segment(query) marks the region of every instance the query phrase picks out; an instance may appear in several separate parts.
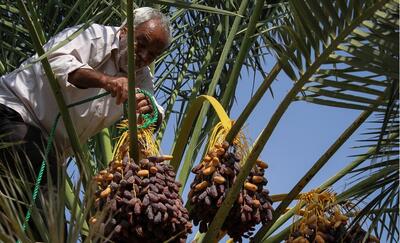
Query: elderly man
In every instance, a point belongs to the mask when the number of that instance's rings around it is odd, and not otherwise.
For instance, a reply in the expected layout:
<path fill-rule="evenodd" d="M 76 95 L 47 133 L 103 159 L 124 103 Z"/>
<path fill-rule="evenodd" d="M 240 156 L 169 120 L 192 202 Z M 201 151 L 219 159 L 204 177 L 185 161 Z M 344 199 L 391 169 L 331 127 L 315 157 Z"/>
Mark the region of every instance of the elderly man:
<path fill-rule="evenodd" d="M 127 55 L 128 51 L 127 34 L 127 26 L 115 27 L 93 24 L 71 41 L 62 47 L 52 52 L 48 57 L 50 64 L 61 87 L 61 91 L 67 104 L 83 100 L 98 95 L 107 91 L 112 94 L 71 108 L 69 111 L 80 141 L 83 142 L 100 131 L 116 122 L 123 114 L 123 108 L 121 104 L 127 100 L 128 89 L 127 68 Z M 44 143 L 58 112 L 58 107 L 46 76 L 40 62 L 33 62 L 38 56 L 34 56 L 23 63 L 20 68 L 0 78 L 0 142 L 23 143 L 13 146 L 20 156 L 27 156 L 35 168 L 39 168 L 42 158 Z M 152 79 L 148 65 L 168 47 L 171 41 L 171 33 L 168 19 L 157 10 L 146 7 L 135 9 L 134 15 L 136 58 L 136 79 L 137 87 L 154 93 Z M 56 140 L 57 148 L 70 153 L 70 146 L 65 128 L 61 121 L 56 130 Z M 44 47 L 46 51 L 52 48 L 78 30 L 80 27 L 72 27 L 64 30 L 51 39 Z M 136 95 L 138 113 L 153 113 L 150 103 L 142 93 Z M 3 150 L 0 145 L 0 163 L 11 167 L 15 166 L 12 161 L 15 156 L 9 148 Z M 49 163 L 53 176 L 55 171 L 54 155 L 50 155 Z M 157 109 L 162 113 L 162 108 L 158 105 Z"/>

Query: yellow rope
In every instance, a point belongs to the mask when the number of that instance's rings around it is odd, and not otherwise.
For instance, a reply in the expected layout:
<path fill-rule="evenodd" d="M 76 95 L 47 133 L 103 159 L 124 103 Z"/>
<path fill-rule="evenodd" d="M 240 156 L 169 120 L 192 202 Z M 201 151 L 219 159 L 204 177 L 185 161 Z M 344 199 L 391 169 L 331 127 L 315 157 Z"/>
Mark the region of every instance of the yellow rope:
<path fill-rule="evenodd" d="M 154 132 L 154 128 L 145 128 L 147 129 L 142 129 L 138 130 L 138 141 L 140 145 L 141 151 L 140 151 L 145 157 L 157 155 L 159 154 L 158 146 L 157 146 L 153 137 Z"/>
<path fill-rule="evenodd" d="M 158 147 L 155 142 L 153 137 L 154 131 L 153 127 L 138 129 L 138 141 L 140 149 L 140 155 L 144 157 L 159 155 Z M 116 127 L 119 129 L 123 129 L 125 130 L 120 136 L 114 148 L 113 155 L 113 160 L 122 160 L 124 156 L 129 150 L 129 131 L 127 130 L 128 126 L 128 120 L 124 120 Z"/>

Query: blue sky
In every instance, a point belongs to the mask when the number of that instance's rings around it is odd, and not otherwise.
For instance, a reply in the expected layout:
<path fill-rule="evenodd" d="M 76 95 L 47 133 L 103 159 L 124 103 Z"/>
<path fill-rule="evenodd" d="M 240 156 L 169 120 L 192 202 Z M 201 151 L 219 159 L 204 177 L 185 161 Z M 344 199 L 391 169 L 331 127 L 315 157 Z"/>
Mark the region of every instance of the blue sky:
<path fill-rule="evenodd" d="M 269 181 L 267 187 L 272 194 L 288 193 L 297 182 L 351 123 L 356 119 L 360 111 L 316 105 L 300 101 L 292 103 L 280 121 L 259 157 L 270 165 L 266 172 L 266 176 Z M 282 72 L 272 86 L 274 99 L 268 91 L 251 115 L 244 127 L 244 131 L 253 143 L 267 124 L 273 113 L 291 87 L 293 82 Z M 308 191 L 318 186 L 337 172 L 352 160 L 349 156 L 357 154 L 356 150 L 350 147 L 356 145 L 355 140 L 361 138 L 360 134 L 365 128 L 361 127 L 336 153 L 306 187 L 304 191 Z M 236 91 L 237 99 L 230 115 L 231 119 L 236 119 L 240 114 L 251 97 L 253 74 L 242 70 L 242 76 Z M 172 116 L 163 140 L 162 149 L 164 153 L 171 153 L 171 146 L 174 136 L 174 116 Z M 346 181 L 339 181 L 334 188 L 338 193 L 346 187 Z M 255 78 L 256 87 L 264 80 L 258 73 Z M 186 200 L 188 189 L 187 187 L 182 198 Z M 267 71 L 270 67 L 271 63 L 267 63 Z M 274 203 L 275 208 L 279 203 Z M 195 237 L 193 233 L 190 238 Z"/>

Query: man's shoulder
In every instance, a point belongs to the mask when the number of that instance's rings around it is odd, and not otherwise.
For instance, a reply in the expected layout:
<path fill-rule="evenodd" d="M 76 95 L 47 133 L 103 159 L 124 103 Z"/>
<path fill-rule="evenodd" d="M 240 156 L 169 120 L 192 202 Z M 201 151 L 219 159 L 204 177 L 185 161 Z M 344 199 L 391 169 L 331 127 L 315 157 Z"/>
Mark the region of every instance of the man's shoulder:
<path fill-rule="evenodd" d="M 93 23 L 93 24 L 86 26 L 84 25 L 86 24 L 81 24 L 73 26 L 66 28 L 54 36 L 53 38 L 55 38 L 63 36 L 69 36 L 76 33 L 81 32 L 80 34 L 88 35 L 98 37 L 103 36 L 109 34 L 113 34 L 119 31 L 119 27 L 114 26 L 110 26 Z"/>
<path fill-rule="evenodd" d="M 114 26 L 103 25 L 101 24 L 94 23 L 92 24 L 88 27 L 88 29 L 92 29 L 92 30 L 97 32 L 100 31 L 105 31 L 116 32 L 120 29 L 118 28 L 120 27 Z"/>

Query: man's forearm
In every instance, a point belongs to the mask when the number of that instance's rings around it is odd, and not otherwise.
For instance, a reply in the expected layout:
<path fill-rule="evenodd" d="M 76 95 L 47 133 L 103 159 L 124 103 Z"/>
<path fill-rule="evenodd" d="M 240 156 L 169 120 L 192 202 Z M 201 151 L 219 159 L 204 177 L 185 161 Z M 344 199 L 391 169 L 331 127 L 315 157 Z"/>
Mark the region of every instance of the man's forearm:
<path fill-rule="evenodd" d="M 111 93 L 111 97 L 116 97 L 116 104 L 118 105 L 124 102 L 128 99 L 128 81 L 127 77 L 123 76 L 113 77 L 91 69 L 86 69 L 82 68 L 76 70 L 72 72 L 68 75 L 68 81 L 77 87 L 82 89 L 91 88 L 101 88 Z M 139 106 L 137 112 L 145 114 L 151 111 L 149 102 L 143 102 L 145 96 L 140 93 L 136 93 L 136 100 Z M 162 119 L 161 114 L 157 122 L 158 127 L 161 123 Z M 159 109 L 156 106 L 155 109 Z"/>
<path fill-rule="evenodd" d="M 98 71 L 90 69 L 81 68 L 76 70 L 72 72 L 68 75 L 68 82 L 69 82 L 79 88 L 85 89 L 86 88 L 105 88 L 107 82 L 110 78 L 110 76 L 108 76 Z"/>

